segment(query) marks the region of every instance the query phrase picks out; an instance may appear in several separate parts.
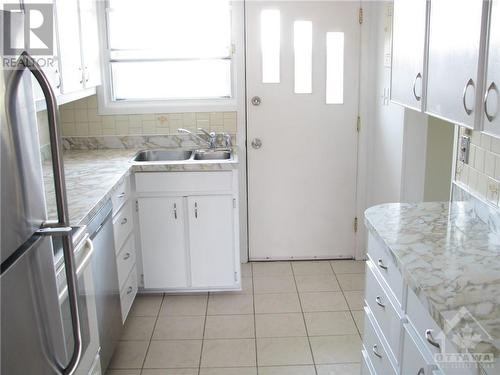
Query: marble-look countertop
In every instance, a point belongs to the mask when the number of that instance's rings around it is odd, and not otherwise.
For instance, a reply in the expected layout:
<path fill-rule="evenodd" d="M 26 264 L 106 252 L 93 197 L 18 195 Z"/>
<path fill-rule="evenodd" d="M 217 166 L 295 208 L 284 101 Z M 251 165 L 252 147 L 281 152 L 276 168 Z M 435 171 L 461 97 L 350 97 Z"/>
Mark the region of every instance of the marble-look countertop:
<path fill-rule="evenodd" d="M 365 223 L 374 235 L 384 243 L 393 259 L 409 286 L 415 293 L 438 325 L 452 341 L 463 329 L 471 328 L 479 342 L 469 350 L 474 353 L 493 353 L 498 362 L 500 351 L 500 236 L 494 232 L 490 226 L 479 218 L 466 202 L 445 203 L 386 204 L 370 208 L 365 213 Z M 468 314 L 450 329 L 446 323 L 465 310 Z"/>
<path fill-rule="evenodd" d="M 206 161 L 166 162 L 137 165 L 131 162 L 132 157 L 137 153 L 138 149 L 107 149 L 103 150 L 73 150 L 65 151 L 63 156 L 68 205 L 70 220 L 71 225 L 86 225 L 96 213 L 106 202 L 111 196 L 115 187 L 124 178 L 134 172 L 177 171 L 198 171 L 232 169 L 237 168 L 238 159 L 236 149 L 232 161 Z M 46 161 L 43 166 L 46 199 L 49 219 L 56 219 L 56 209 L 52 165 L 50 161 Z"/>

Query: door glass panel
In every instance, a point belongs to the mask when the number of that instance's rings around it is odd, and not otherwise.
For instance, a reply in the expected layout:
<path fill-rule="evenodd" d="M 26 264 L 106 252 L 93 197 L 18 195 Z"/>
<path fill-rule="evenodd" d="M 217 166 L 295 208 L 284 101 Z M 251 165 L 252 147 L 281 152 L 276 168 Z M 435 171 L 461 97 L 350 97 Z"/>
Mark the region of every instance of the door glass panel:
<path fill-rule="evenodd" d="M 280 29 L 280 11 L 273 9 L 266 9 L 261 11 L 261 42 L 262 64 L 262 83 L 280 83 L 280 42 L 281 38 Z"/>
<path fill-rule="evenodd" d="M 344 32 L 328 32 L 326 36 L 327 59 L 326 94 L 326 104 L 343 104 L 344 80 Z"/>
<path fill-rule="evenodd" d="M 312 93 L 312 21 L 294 21 L 294 54 L 295 84 L 294 93 Z"/>

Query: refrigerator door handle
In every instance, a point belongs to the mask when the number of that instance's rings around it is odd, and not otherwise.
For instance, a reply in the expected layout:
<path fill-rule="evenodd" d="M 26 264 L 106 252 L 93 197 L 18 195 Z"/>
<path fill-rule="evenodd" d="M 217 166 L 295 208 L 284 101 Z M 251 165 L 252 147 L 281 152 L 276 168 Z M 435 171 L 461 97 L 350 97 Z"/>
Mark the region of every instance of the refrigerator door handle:
<path fill-rule="evenodd" d="M 17 89 L 23 73 L 25 69 L 29 69 L 39 83 L 44 95 L 47 109 L 52 160 L 58 220 L 56 227 L 70 227 L 65 184 L 64 170 L 62 158 L 62 147 L 59 124 L 59 112 L 55 94 L 46 76 L 38 64 L 25 50 L 20 56 L 13 71 L 6 88 L 6 106 L 9 123 L 15 110 Z M 82 347 L 81 330 L 78 307 L 78 292 L 76 270 L 71 233 L 69 232 L 62 237 L 63 250 L 68 290 L 68 296 L 73 332 L 74 348 L 73 353 L 66 367 L 58 369 L 62 375 L 73 375 L 78 366 L 82 355 Z"/>

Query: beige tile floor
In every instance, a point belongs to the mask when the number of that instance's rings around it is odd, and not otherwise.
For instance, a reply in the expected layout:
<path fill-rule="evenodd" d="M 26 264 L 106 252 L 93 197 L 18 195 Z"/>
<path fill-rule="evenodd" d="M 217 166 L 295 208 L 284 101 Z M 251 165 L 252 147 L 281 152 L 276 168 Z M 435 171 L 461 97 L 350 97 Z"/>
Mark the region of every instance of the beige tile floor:
<path fill-rule="evenodd" d="M 141 295 L 137 297 L 126 323 L 124 332 L 108 371 L 107 375 L 331 375 L 343 375 L 360 374 L 361 333 L 363 328 L 364 262 L 342 260 L 338 261 L 310 261 L 251 263 L 242 265 L 243 291 L 236 293 L 213 293 L 198 295 Z"/>

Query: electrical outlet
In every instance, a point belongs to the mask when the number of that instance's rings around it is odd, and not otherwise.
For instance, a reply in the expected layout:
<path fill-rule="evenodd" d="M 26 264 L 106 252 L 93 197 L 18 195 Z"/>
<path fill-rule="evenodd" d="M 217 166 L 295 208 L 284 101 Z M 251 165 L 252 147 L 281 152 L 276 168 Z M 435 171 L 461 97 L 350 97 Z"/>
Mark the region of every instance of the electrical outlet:
<path fill-rule="evenodd" d="M 470 137 L 466 135 L 462 135 L 460 138 L 459 145 L 459 160 L 467 165 L 469 161 L 470 141 Z"/>

